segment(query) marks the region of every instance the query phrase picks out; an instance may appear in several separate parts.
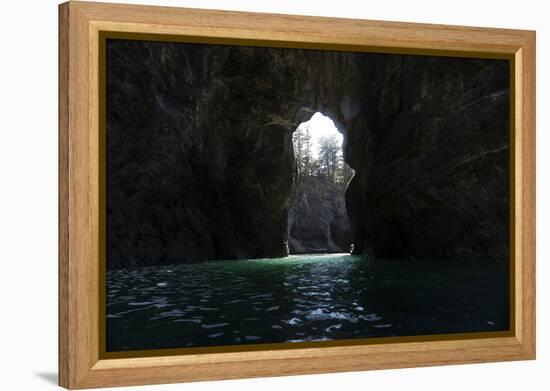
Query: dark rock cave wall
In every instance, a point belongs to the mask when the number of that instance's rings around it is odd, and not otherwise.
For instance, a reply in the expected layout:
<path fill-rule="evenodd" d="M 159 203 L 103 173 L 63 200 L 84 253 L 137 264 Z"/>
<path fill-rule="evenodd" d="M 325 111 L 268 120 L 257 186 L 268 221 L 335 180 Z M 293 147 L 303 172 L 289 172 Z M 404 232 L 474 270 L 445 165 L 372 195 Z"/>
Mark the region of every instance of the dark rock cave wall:
<path fill-rule="evenodd" d="M 504 258 L 508 257 L 509 227 L 509 70 L 508 61 L 413 56 L 386 56 L 382 58 L 373 58 L 363 80 L 364 124 L 348 129 L 346 160 L 357 171 L 346 193 L 348 212 L 354 235 L 356 251 L 376 257 L 449 258 Z"/>
<path fill-rule="evenodd" d="M 275 257 L 286 255 L 287 217 L 292 195 L 294 163 L 291 132 L 317 110 L 330 117 L 344 134 L 344 158 L 357 173 L 347 189 L 346 202 L 357 251 L 375 256 L 490 256 L 507 252 L 507 220 L 508 70 L 505 62 L 372 54 L 134 41 L 108 40 L 107 51 L 107 254 L 108 268 L 211 259 Z"/>
<path fill-rule="evenodd" d="M 292 193 L 294 166 L 292 134 L 298 124 L 309 118 L 318 108 L 325 108 L 322 97 L 329 96 L 338 102 L 353 80 L 343 83 L 338 79 L 352 61 L 337 53 L 295 50 L 134 41 L 110 40 L 107 47 L 107 257 L 110 268 L 174 262 L 190 262 L 199 260 L 273 257 L 286 256 L 287 219 Z"/>

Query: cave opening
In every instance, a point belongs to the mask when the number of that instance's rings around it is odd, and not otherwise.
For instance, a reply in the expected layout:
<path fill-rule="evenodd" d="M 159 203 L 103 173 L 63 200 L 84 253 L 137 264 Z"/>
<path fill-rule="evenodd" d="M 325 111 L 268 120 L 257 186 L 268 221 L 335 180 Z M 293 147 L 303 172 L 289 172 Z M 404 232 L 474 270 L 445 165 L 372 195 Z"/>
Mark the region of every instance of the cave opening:
<path fill-rule="evenodd" d="M 308 121 L 302 122 L 295 130 L 292 138 L 295 162 L 294 169 L 294 181 L 292 202 L 288 214 L 288 242 L 290 254 L 335 253 L 345 253 L 350 251 L 352 244 L 352 235 L 345 202 L 345 193 L 348 185 L 354 174 L 353 170 L 345 161 L 343 155 L 344 134 L 338 130 L 333 120 L 319 112 L 315 112 Z"/>

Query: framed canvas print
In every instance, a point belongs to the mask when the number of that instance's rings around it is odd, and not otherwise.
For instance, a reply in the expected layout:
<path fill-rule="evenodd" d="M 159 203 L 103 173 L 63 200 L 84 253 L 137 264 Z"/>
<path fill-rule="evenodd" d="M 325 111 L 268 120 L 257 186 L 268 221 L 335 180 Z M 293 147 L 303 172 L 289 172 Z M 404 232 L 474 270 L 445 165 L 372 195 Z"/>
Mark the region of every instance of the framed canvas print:
<path fill-rule="evenodd" d="M 60 274 L 60 386 L 83 388 L 528 359 L 535 359 L 535 32 L 527 31 L 80 2 L 60 4 L 60 124 L 59 270 Z"/>

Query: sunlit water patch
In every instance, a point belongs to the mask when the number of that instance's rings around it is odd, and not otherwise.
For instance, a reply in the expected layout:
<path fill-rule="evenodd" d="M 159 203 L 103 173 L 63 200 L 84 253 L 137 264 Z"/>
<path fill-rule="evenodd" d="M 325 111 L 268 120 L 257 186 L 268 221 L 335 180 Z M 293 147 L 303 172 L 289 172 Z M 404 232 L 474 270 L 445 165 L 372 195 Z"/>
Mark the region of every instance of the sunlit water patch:
<path fill-rule="evenodd" d="M 486 261 L 418 261 L 370 260 L 344 254 L 290 256 L 286 258 L 230 261 L 212 261 L 201 263 L 116 270 L 107 272 L 107 351 L 113 351 L 307 341 L 506 330 L 509 326 L 508 275 L 506 262 Z"/>

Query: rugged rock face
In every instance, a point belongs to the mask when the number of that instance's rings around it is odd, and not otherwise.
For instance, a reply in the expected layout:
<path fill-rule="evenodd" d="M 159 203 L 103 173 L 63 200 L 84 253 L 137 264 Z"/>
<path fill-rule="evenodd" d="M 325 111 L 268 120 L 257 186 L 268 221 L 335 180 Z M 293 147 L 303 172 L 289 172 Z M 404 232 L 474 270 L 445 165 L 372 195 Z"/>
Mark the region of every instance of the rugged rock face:
<path fill-rule="evenodd" d="M 347 206 L 355 238 L 356 251 L 379 257 L 440 257 L 507 257 L 509 232 L 508 200 L 509 194 L 509 80 L 508 64 L 504 61 L 402 56 L 388 56 L 374 60 L 362 80 L 364 94 L 360 113 L 362 124 L 348 126 L 346 160 L 357 172 L 347 192 Z"/>
<path fill-rule="evenodd" d="M 287 213 L 292 185 L 293 159 L 291 132 L 281 124 L 276 114 L 289 111 L 285 97 L 296 87 L 285 78 L 284 61 L 276 61 L 283 53 L 266 51 L 255 57 L 251 49 L 233 50 L 229 47 L 121 41 L 109 41 L 108 46 L 107 89 L 108 196 L 107 201 L 108 228 L 107 233 L 108 265 L 112 267 L 201 260 L 284 256 L 287 225 Z"/>
<path fill-rule="evenodd" d="M 292 193 L 294 165 L 292 134 L 298 124 L 312 115 L 326 89 L 345 91 L 346 84 L 337 81 L 344 63 L 337 54 L 295 50 L 113 40 L 107 43 L 107 258 L 109 267 L 219 259 L 286 256 L 287 219 Z"/>
<path fill-rule="evenodd" d="M 204 260 L 285 256 L 288 212 L 292 198 L 294 161 L 291 132 L 317 110 L 332 118 L 344 135 L 344 158 L 357 173 L 347 189 L 346 202 L 357 251 L 377 256 L 487 256 L 507 254 L 508 149 L 508 63 L 500 61 L 228 46 L 109 40 L 107 50 L 107 267 L 115 267 Z"/>
<path fill-rule="evenodd" d="M 351 230 L 346 210 L 343 184 L 337 184 L 322 177 L 303 177 L 295 186 L 295 194 L 288 215 L 289 232 L 288 236 L 290 252 L 294 254 L 315 253 L 339 253 L 349 251 L 351 243 Z"/>

